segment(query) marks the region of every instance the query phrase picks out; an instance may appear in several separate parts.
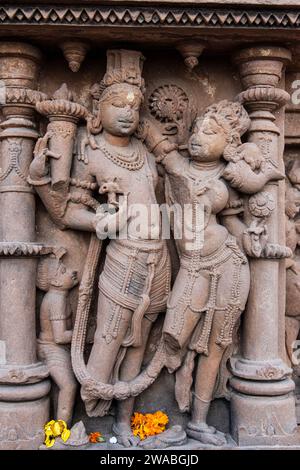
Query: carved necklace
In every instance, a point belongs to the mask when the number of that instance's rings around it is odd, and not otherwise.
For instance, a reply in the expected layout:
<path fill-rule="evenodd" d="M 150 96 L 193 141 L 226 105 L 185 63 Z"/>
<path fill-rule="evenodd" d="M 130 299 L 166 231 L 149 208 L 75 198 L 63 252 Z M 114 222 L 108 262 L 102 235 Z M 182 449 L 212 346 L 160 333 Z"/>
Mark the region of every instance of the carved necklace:
<path fill-rule="evenodd" d="M 133 146 L 133 151 L 129 154 L 130 153 L 125 154 L 118 151 L 116 151 L 115 147 L 109 144 L 102 139 L 98 144 L 100 149 L 107 158 L 112 161 L 119 166 L 127 169 L 131 171 L 139 170 L 144 165 L 144 161 L 143 150 L 139 142 L 137 141 L 131 143 L 132 148 Z"/>

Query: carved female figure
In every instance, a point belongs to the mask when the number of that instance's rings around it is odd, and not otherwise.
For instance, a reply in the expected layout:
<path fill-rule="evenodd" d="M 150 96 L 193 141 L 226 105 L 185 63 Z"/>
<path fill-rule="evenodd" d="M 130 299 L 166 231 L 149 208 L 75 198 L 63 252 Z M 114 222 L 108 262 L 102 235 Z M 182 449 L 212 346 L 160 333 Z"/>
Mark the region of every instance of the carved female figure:
<path fill-rule="evenodd" d="M 105 396 L 90 394 L 89 387 L 82 386 L 82 395 L 89 416 L 102 416 L 108 411 L 113 397 L 111 384 L 119 380 L 127 382 L 139 374 L 149 333 L 158 313 L 164 310 L 169 289 L 169 259 L 166 246 L 159 236 L 159 220 L 152 226 L 147 225 L 141 233 L 136 233 L 135 220 L 137 214 L 132 211 L 134 204 L 141 204 L 147 208 L 156 203 L 155 189 L 157 174 L 154 158 L 134 135 L 139 123 L 139 111 L 143 98 L 143 80 L 141 76 L 142 55 L 134 51 L 114 50 L 107 53 L 108 62 L 106 75 L 102 81 L 98 106 L 98 116 L 88 120 L 88 136 L 81 147 L 87 146 L 83 162 L 73 161 L 72 178 L 77 189 L 65 194 L 51 188 L 51 175 L 47 174 L 46 158 L 49 154 L 46 139 L 38 144 L 30 171 L 31 180 L 52 217 L 63 228 L 72 228 L 96 232 L 100 239 L 110 235 L 111 227 L 117 227 L 120 231 L 125 223 L 129 220 L 127 237 L 111 239 L 107 249 L 105 264 L 99 282 L 97 326 L 93 345 L 87 366 L 87 376 L 106 386 L 108 392 Z M 136 438 L 131 434 L 130 421 L 133 409 L 134 397 L 118 403 L 117 419 L 113 430 L 119 442 L 126 446 L 134 445 Z M 88 208 L 97 208 L 97 203 L 90 198 L 95 187 L 103 194 L 108 193 L 108 211 L 99 210 L 97 215 Z"/>
<path fill-rule="evenodd" d="M 245 109 L 238 103 L 223 101 L 209 107 L 202 117 L 196 119 L 188 145 L 189 159 L 184 157 L 162 138 L 150 124 L 145 123 L 145 140 L 150 142 L 158 161 L 162 163 L 166 171 L 167 200 L 171 204 L 192 205 L 192 211 L 187 212 L 184 225 L 192 228 L 195 236 L 193 245 L 185 236 L 176 240 L 180 261 L 180 268 L 168 302 L 168 308 L 163 329 L 163 339 L 165 347 L 165 364 L 171 372 L 176 370 L 176 397 L 181 410 L 186 411 L 190 408 L 191 389 L 196 357 L 198 357 L 193 395 L 192 417 L 187 427 L 187 435 L 207 444 L 221 445 L 226 442 L 225 436 L 207 424 L 207 415 L 214 392 L 221 361 L 233 341 L 234 333 L 247 300 L 250 280 L 248 262 L 245 252 L 253 256 L 252 247 L 257 249 L 255 238 L 265 244 L 264 228 L 257 227 L 246 230 L 246 226 L 239 217 L 243 211 L 243 202 L 234 188 L 244 193 L 252 194 L 261 189 L 267 181 L 283 177 L 272 165 L 265 165 L 258 147 L 252 143 L 241 144 L 241 137 L 249 127 L 250 121 Z M 199 207 L 204 209 L 204 224 L 197 227 L 196 211 Z M 199 234 L 202 230 L 203 244 Z"/>
<path fill-rule="evenodd" d="M 285 319 L 286 333 L 286 343 L 287 361 L 292 367 L 293 359 L 294 343 L 298 336 L 300 328 L 300 310 L 299 306 L 300 284 L 300 259 L 299 255 L 300 235 L 300 224 L 299 220 L 300 202 L 300 188 L 298 183 L 297 174 L 294 170 L 296 166 L 294 163 L 292 168 L 288 175 L 286 182 L 286 202 L 285 206 L 286 220 L 286 243 L 292 251 L 293 257 L 286 260 L 286 315 Z M 297 376 L 299 372 L 295 370 Z"/>

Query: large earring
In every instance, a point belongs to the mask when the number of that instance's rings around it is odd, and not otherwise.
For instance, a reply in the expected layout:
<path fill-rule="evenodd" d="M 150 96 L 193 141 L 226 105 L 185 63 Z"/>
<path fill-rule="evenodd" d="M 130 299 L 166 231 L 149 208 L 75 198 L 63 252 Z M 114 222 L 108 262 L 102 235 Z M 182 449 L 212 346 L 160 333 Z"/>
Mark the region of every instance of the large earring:
<path fill-rule="evenodd" d="M 100 106 L 99 108 L 98 106 L 98 111 L 96 116 L 94 116 L 92 115 L 87 118 L 87 128 L 88 134 L 95 134 L 93 135 L 100 133 L 102 129 L 101 116 Z"/>
<path fill-rule="evenodd" d="M 87 126 L 87 136 L 82 140 L 80 144 L 80 148 L 78 156 L 78 161 L 83 161 L 86 165 L 89 162 L 86 150 L 86 147 L 89 146 L 94 150 L 99 148 L 93 135 L 100 133 L 102 129 L 100 108 L 98 110 L 96 117 L 94 115 L 90 115 L 86 118 Z"/>
<path fill-rule="evenodd" d="M 223 154 L 223 158 L 227 161 L 230 162 L 235 162 L 239 160 L 238 149 L 241 144 L 240 136 L 236 133 L 233 133 L 230 137 L 230 139 L 224 150 Z"/>
<path fill-rule="evenodd" d="M 239 160 L 238 155 L 238 146 L 231 143 L 225 147 L 223 154 L 223 157 L 226 161 L 231 162 L 235 162 Z"/>

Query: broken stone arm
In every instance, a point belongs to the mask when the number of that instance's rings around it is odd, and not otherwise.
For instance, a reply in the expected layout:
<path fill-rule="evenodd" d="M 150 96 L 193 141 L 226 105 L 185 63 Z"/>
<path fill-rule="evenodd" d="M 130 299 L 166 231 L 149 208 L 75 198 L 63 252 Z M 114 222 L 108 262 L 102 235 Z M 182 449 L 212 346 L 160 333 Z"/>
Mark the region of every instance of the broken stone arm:
<path fill-rule="evenodd" d="M 227 229 L 231 235 L 235 236 L 239 245 L 242 250 L 243 248 L 243 235 L 244 233 L 247 229 L 247 225 L 242 221 L 238 215 L 239 214 L 225 214 L 227 215 L 222 215 L 220 218 L 222 225 L 224 225 Z"/>
<path fill-rule="evenodd" d="M 95 231 L 96 221 L 95 213 L 91 212 L 88 208 L 82 205 L 72 203 L 68 201 L 68 197 L 69 193 L 57 194 L 51 190 L 51 184 L 44 182 L 42 185 L 41 181 L 34 181 L 31 177 L 29 182 L 34 186 L 49 214 L 53 221 L 62 229 L 73 228 L 71 229 L 93 232 Z"/>
<path fill-rule="evenodd" d="M 63 319 L 59 320 L 51 320 L 51 323 L 54 340 L 56 344 L 66 344 L 71 343 L 73 331 L 67 329 L 66 319 Z"/>

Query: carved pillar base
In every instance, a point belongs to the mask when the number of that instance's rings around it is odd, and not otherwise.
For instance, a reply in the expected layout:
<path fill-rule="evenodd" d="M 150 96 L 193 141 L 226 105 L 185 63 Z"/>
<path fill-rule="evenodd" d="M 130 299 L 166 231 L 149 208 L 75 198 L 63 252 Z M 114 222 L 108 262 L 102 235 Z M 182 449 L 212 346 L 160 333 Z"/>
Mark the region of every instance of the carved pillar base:
<path fill-rule="evenodd" d="M 299 440 L 300 436 L 296 433 L 295 410 L 295 400 L 292 392 L 294 385 L 290 379 L 286 379 L 279 382 L 259 383 L 253 385 L 252 381 L 240 380 L 235 377 L 232 381 L 232 385 L 235 389 L 231 399 L 231 431 L 233 439 L 241 446 L 264 445 L 286 445 L 299 444 Z M 239 389 L 245 393 L 238 392 Z M 255 395 L 261 393 L 262 396 Z"/>
<path fill-rule="evenodd" d="M 25 385 L 2 385 L 0 388 L 0 415 L 1 419 L 0 440 L 0 450 L 36 450 L 41 444 L 44 437 L 43 426 L 48 419 L 49 399 L 46 395 L 49 393 L 51 385 L 49 380 L 35 384 Z M 15 399 L 14 402 L 9 400 Z"/>

